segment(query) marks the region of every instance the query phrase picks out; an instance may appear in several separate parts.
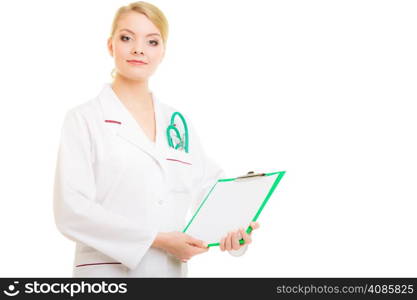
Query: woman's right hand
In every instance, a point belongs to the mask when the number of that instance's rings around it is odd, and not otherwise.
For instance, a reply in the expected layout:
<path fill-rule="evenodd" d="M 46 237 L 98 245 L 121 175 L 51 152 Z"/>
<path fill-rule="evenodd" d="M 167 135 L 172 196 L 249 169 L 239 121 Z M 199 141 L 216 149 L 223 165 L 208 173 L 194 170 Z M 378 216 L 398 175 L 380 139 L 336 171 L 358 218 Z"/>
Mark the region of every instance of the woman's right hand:
<path fill-rule="evenodd" d="M 195 255 L 207 252 L 209 249 L 208 245 L 203 241 L 181 232 L 177 231 L 171 232 L 160 232 L 158 233 L 153 245 L 154 247 L 162 249 L 173 255 L 183 262 L 185 262 Z"/>

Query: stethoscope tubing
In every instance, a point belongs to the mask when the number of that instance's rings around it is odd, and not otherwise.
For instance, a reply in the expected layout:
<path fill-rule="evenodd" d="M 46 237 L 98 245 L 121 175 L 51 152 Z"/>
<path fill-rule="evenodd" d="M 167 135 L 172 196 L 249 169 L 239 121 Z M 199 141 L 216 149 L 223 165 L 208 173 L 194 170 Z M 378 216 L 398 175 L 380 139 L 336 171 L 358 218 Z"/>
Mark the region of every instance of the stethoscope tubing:
<path fill-rule="evenodd" d="M 188 127 L 185 119 L 183 115 L 179 112 L 174 112 L 171 117 L 170 125 L 167 128 L 166 135 L 167 133 L 167 138 L 169 146 L 177 150 L 181 146 L 187 154 L 188 152 L 189 144 Z M 184 130 L 184 138 L 182 138 L 178 128 L 173 125 L 176 117 L 177 115 L 181 120 L 183 124 Z M 176 145 L 174 145 L 170 132 L 172 129 L 175 133 L 177 137 L 180 142 Z"/>

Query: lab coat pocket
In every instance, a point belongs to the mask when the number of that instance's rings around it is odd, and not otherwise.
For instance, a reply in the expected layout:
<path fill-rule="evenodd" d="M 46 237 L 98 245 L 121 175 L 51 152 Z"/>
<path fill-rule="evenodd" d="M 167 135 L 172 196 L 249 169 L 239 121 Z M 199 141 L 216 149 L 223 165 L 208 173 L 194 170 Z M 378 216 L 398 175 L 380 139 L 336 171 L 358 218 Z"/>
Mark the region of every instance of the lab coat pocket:
<path fill-rule="evenodd" d="M 90 247 L 85 247 L 81 251 L 77 252 L 75 263 L 73 270 L 73 277 L 127 277 L 128 268 L 124 265 L 117 261 Z"/>
<path fill-rule="evenodd" d="M 192 187 L 192 182 L 194 171 L 193 160 L 191 154 L 180 150 L 176 150 L 172 148 L 168 148 L 166 152 L 165 159 L 165 163 L 167 174 L 168 181 L 170 185 L 170 190 L 177 192 L 184 192 L 189 191 Z"/>
<path fill-rule="evenodd" d="M 72 275 L 74 277 L 79 277 L 83 278 L 88 277 L 128 277 L 128 268 L 120 263 L 98 263 L 96 264 L 82 265 L 74 268 Z"/>

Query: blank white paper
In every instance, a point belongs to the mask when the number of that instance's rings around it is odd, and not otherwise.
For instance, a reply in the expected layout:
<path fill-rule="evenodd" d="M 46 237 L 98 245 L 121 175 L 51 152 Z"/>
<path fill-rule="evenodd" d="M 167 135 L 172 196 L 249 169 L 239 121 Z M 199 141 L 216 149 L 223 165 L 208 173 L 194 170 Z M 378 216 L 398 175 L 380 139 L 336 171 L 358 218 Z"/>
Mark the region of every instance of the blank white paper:
<path fill-rule="evenodd" d="M 202 240 L 210 244 L 220 242 L 221 238 L 231 231 L 242 227 L 246 230 L 250 223 L 257 213 L 268 194 L 274 182 L 281 173 L 271 175 L 247 178 L 230 181 L 218 181 L 206 200 L 200 208 L 185 233 Z M 273 200 L 273 193 L 263 209 L 267 209 L 268 202 Z"/>

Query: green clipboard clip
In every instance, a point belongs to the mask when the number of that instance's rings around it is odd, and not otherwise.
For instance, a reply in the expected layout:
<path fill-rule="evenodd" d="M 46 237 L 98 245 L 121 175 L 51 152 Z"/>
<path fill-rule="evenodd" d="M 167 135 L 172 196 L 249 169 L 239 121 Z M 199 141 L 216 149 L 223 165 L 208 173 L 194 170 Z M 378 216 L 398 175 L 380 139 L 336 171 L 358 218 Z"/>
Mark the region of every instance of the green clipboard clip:
<path fill-rule="evenodd" d="M 271 187 L 268 193 L 257 212 L 253 218 L 251 222 L 256 222 L 259 216 L 267 202 L 285 173 L 286 171 L 275 172 L 269 173 L 255 173 L 254 171 L 250 171 L 246 174 L 235 178 L 223 179 L 219 179 L 218 182 L 231 181 L 237 181 L 235 182 L 243 181 L 257 177 L 265 176 L 278 175 Z M 186 232 L 186 231 L 195 217 L 196 216 L 213 189 L 215 185 L 214 185 L 204 199 L 194 215 L 188 224 L 182 232 Z M 250 234 L 253 229 L 251 226 L 247 226 L 246 233 Z M 210 243 L 207 247 L 216 246 L 220 246 L 220 243 Z M 240 239 L 239 243 L 244 245 L 244 239 Z"/>
<path fill-rule="evenodd" d="M 254 173 L 254 171 L 250 171 L 245 175 L 236 177 L 236 179 L 234 180 L 238 180 L 242 179 L 255 177 L 260 176 L 265 176 L 265 173 Z"/>

